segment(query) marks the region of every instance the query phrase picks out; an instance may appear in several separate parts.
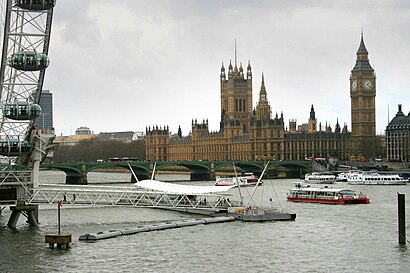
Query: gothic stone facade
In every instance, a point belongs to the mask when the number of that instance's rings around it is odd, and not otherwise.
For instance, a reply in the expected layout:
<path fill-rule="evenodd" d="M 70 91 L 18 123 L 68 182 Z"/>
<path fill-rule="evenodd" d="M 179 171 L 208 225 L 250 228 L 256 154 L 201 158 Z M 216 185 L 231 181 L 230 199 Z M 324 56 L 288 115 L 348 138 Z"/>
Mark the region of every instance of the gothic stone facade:
<path fill-rule="evenodd" d="M 319 122 L 319 129 L 312 104 L 306 129 L 296 130 L 296 121 L 290 120 L 286 129 L 283 114 L 272 116 L 272 110 L 268 101 L 263 74 L 256 108 L 252 109 L 252 69 L 249 62 L 246 68 L 246 73 L 241 65 L 229 63 L 227 71 L 222 63 L 220 74 L 221 106 L 221 119 L 219 131 L 213 132 L 209 131 L 208 120 L 199 121 L 193 119 L 191 133 L 187 136 L 182 136 L 180 128 L 177 135 L 171 136 L 168 127 L 162 128 L 155 127 L 146 129 L 146 156 L 149 161 L 167 160 L 171 161 L 176 160 L 303 160 L 312 156 L 328 158 L 335 155 L 340 159 L 349 159 L 350 155 L 356 156 L 360 155 L 373 156 L 375 141 L 375 74 L 368 61 L 368 55 L 362 36 L 355 65 L 351 73 L 350 82 L 350 87 L 352 123 L 352 132 L 348 131 L 346 123 L 342 129 L 337 121 L 334 131 L 328 123 L 323 128 Z"/>
<path fill-rule="evenodd" d="M 386 129 L 387 145 L 387 161 L 406 162 L 410 162 L 410 111 L 407 116 L 402 112 L 402 107 L 400 104 L 398 107 L 398 111 L 395 117 L 391 120 Z"/>

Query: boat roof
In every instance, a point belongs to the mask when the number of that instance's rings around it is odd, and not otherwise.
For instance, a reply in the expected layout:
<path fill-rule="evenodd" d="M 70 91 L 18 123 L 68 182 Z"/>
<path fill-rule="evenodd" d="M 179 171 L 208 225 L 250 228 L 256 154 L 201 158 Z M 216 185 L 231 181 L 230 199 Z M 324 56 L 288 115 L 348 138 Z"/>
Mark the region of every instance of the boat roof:
<path fill-rule="evenodd" d="M 305 174 L 305 177 L 337 177 L 333 174 L 329 173 L 313 173 L 309 174 Z"/>
<path fill-rule="evenodd" d="M 353 190 L 342 188 L 318 188 L 306 187 L 307 186 L 299 188 L 297 187 L 291 189 L 291 190 L 308 191 L 312 191 L 329 192 L 334 192 L 349 191 L 353 191 Z"/>
<path fill-rule="evenodd" d="M 185 185 L 163 182 L 155 180 L 143 180 L 133 184 L 139 187 L 156 191 L 173 194 L 197 195 L 215 193 L 221 193 L 226 192 L 232 188 L 236 185 L 228 186 L 205 186 L 189 185 Z"/>
<path fill-rule="evenodd" d="M 299 182 L 294 182 L 295 187 L 290 190 L 307 191 L 314 191 L 329 192 L 333 192 L 350 191 L 354 191 L 349 189 L 343 188 L 328 188 L 327 186 L 320 188 L 318 188 L 310 187 L 310 184 L 306 184 L 303 182 L 301 182 L 297 181 Z"/>

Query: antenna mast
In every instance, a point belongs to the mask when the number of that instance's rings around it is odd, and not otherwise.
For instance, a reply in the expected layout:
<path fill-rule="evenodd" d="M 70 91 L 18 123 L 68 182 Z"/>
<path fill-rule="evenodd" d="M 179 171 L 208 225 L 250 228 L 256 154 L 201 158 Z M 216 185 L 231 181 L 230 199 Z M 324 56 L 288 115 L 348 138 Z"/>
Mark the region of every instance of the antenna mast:
<path fill-rule="evenodd" d="M 237 65 L 237 51 L 236 42 L 236 38 L 235 40 L 235 68 Z"/>

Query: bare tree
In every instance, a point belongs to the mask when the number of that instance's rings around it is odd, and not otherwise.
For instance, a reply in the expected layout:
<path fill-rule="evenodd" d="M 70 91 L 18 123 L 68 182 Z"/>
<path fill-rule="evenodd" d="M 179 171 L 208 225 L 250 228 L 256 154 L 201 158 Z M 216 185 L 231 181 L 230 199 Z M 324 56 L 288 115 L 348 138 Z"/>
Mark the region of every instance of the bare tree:
<path fill-rule="evenodd" d="M 83 140 L 72 146 L 66 145 L 61 145 L 54 151 L 53 162 L 75 162 L 84 161 L 88 162 L 95 161 L 99 159 L 106 161 L 110 158 L 116 157 L 121 158 L 125 157 L 134 158 L 141 160 L 145 160 L 145 140 L 139 140 L 128 143 L 112 140 Z"/>

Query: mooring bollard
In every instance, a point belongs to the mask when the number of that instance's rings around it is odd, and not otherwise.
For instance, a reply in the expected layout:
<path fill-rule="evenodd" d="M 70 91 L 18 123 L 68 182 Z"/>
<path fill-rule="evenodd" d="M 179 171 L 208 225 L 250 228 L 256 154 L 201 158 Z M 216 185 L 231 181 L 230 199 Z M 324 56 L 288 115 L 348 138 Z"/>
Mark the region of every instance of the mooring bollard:
<path fill-rule="evenodd" d="M 405 217 L 405 194 L 402 194 L 398 193 L 398 227 L 399 231 L 398 232 L 399 240 L 399 244 L 406 244 L 406 236 Z"/>
<path fill-rule="evenodd" d="M 49 234 L 45 235 L 45 242 L 48 243 L 50 248 L 54 248 L 55 244 L 57 248 L 61 248 L 64 244 L 65 248 L 69 248 L 72 238 L 71 239 L 71 234 L 61 234 L 60 223 L 60 207 L 62 206 L 62 202 L 60 199 L 58 202 L 58 234 Z"/>

